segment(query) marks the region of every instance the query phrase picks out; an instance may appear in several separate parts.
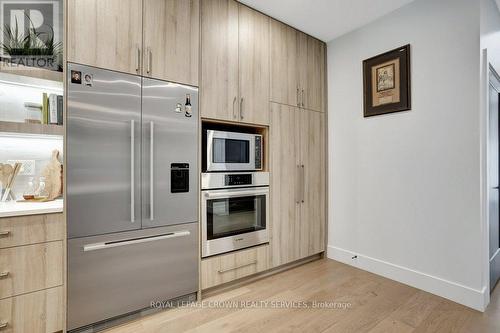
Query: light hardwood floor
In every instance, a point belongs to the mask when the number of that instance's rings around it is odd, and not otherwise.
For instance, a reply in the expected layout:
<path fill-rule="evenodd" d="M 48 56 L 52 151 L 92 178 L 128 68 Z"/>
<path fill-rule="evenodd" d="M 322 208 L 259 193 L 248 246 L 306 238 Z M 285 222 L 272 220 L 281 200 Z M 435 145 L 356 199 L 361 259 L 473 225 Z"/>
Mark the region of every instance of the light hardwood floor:
<path fill-rule="evenodd" d="M 237 302 L 253 302 L 268 301 L 270 308 L 188 307 L 171 309 L 106 331 L 106 333 L 229 332 L 399 332 L 500 332 L 500 288 L 496 289 L 489 307 L 485 313 L 481 313 L 444 299 L 396 282 L 328 259 L 323 259 L 261 279 L 203 300 L 205 304 L 217 302 Z M 345 309 L 271 308 L 271 301 L 283 302 L 288 301 L 307 302 L 322 301 L 343 303 L 349 303 L 350 307 Z"/>

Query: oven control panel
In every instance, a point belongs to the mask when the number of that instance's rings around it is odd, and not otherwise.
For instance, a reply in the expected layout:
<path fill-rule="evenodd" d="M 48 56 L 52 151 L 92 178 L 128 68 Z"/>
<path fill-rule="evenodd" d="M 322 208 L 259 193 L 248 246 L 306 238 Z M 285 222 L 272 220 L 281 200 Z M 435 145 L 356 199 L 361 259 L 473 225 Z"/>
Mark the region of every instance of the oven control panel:
<path fill-rule="evenodd" d="M 229 175 L 225 175 L 225 185 L 228 186 L 250 185 L 252 185 L 252 174 L 227 174 Z"/>

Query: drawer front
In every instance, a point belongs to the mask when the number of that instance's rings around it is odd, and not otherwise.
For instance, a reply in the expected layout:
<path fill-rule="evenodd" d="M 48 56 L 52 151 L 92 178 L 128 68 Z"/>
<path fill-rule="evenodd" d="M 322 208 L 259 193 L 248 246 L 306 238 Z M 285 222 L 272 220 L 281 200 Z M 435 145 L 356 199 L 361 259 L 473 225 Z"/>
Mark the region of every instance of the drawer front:
<path fill-rule="evenodd" d="M 57 287 L 1 300 L 0 301 L 0 325 L 6 325 L 0 331 L 3 333 L 49 333 L 62 331 L 63 327 L 63 291 L 62 287 Z"/>
<path fill-rule="evenodd" d="M 164 301 L 197 292 L 199 288 L 199 278 L 198 223 L 188 223 L 172 226 L 146 229 L 121 233 L 70 239 L 68 243 L 68 276 L 67 289 L 68 293 L 67 322 L 68 329 L 71 330 L 137 310 L 150 307 L 152 301 Z"/>
<path fill-rule="evenodd" d="M 63 240 L 65 235 L 64 226 L 64 216 L 61 212 L 55 214 L 51 214 L 24 216 L 3 218 L 0 218 L 0 248 L 4 248 L 59 240 Z"/>
<path fill-rule="evenodd" d="M 10 248 L 0 250 L 0 299 L 26 293 L 53 287 L 58 286 L 63 284 L 63 241 L 54 242 Z"/>
<path fill-rule="evenodd" d="M 228 282 L 266 270 L 269 268 L 269 244 L 264 245 L 224 255 L 203 259 L 201 264 L 202 276 L 202 289 L 208 288 Z"/>

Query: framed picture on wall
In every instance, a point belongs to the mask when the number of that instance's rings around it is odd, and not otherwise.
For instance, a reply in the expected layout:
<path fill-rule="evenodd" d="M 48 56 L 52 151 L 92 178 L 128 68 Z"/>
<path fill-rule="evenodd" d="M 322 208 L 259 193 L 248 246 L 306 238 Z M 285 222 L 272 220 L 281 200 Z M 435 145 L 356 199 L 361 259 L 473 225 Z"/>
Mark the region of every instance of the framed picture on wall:
<path fill-rule="evenodd" d="M 406 45 L 363 61 L 364 103 L 364 117 L 367 117 L 396 112 L 403 111 L 411 109 L 411 90 L 410 67 L 410 44 Z"/>

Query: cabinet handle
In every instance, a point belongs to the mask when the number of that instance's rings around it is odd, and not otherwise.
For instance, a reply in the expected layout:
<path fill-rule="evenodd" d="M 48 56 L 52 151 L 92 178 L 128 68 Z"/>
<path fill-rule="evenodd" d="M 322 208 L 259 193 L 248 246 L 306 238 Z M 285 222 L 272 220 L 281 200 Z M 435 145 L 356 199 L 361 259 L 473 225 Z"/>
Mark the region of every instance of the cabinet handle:
<path fill-rule="evenodd" d="M 305 97 L 305 93 L 303 88 L 302 90 L 302 94 L 301 105 L 304 109 L 305 105 L 304 103 Z"/>
<path fill-rule="evenodd" d="M 234 270 L 245 267 L 258 264 L 257 263 L 257 260 L 256 260 L 249 262 L 249 263 L 233 267 L 228 269 L 218 270 L 218 273 L 223 273 Z"/>
<path fill-rule="evenodd" d="M 301 167 L 302 173 L 302 193 L 301 202 L 304 203 L 305 201 L 305 167 L 302 163 Z"/>
<path fill-rule="evenodd" d="M 300 91 L 298 85 L 297 87 L 296 96 L 297 106 L 301 107 L 300 106 L 300 97 L 299 95 Z"/>
<path fill-rule="evenodd" d="M 235 111 L 235 106 L 237 99 L 236 95 L 233 100 L 233 118 L 236 119 L 237 117 Z"/>
<path fill-rule="evenodd" d="M 147 74 L 151 74 L 152 58 L 152 52 L 150 48 L 148 46 L 147 51 L 147 70 L 146 68 Z"/>
<path fill-rule="evenodd" d="M 140 65 L 141 53 L 141 49 L 138 47 L 136 47 L 137 54 L 136 55 L 136 72 L 139 73 L 140 71 Z"/>
<path fill-rule="evenodd" d="M 5 322 L 0 322 L 0 329 L 3 329 L 7 327 L 8 326 L 8 322 L 7 321 Z"/>
<path fill-rule="evenodd" d="M 295 191 L 295 198 L 296 204 L 299 204 L 300 202 L 300 193 L 301 191 L 300 186 L 301 182 L 300 171 L 300 167 L 301 166 L 297 165 L 296 173 L 296 177 L 297 183 Z"/>
<path fill-rule="evenodd" d="M 0 275 L 0 279 L 3 278 L 4 278 L 8 277 L 10 273 L 8 272 L 10 271 L 3 271 L 5 272 L 1 272 Z"/>
<path fill-rule="evenodd" d="M 3 231 L 1 232 L 0 233 L 0 237 L 5 237 L 9 235 L 10 235 L 10 231 Z"/>
<path fill-rule="evenodd" d="M 244 119 L 243 106 L 243 101 L 244 101 L 243 97 L 241 97 L 240 104 L 240 117 L 242 121 Z"/>

